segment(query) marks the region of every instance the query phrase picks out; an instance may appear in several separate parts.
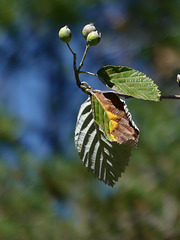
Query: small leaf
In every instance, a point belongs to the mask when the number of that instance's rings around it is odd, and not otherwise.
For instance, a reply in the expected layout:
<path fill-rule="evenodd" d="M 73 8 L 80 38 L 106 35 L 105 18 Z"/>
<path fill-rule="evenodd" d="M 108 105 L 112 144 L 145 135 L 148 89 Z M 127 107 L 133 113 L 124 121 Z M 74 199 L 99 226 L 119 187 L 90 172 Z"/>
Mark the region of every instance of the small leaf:
<path fill-rule="evenodd" d="M 159 101 L 160 93 L 160 92 L 157 85 L 153 82 L 153 80 L 148 77 L 143 73 L 138 71 L 131 68 L 120 66 L 105 66 L 98 71 L 98 77 L 105 85 L 114 90 L 120 93 L 140 99 L 148 100 Z"/>
<path fill-rule="evenodd" d="M 117 96 L 116 94 L 109 92 L 104 93 L 104 94 L 100 92 L 99 93 L 91 91 L 93 92 L 92 99 L 93 113 L 95 120 L 101 127 L 106 137 L 109 141 L 114 141 L 119 143 L 120 144 L 124 144 L 128 145 L 132 147 L 136 147 L 137 145 L 139 135 L 139 131 L 135 124 L 132 120 L 131 114 L 130 114 L 124 101 Z"/>
<path fill-rule="evenodd" d="M 94 97 L 88 98 L 87 101 L 82 104 L 78 115 L 75 132 L 75 145 L 81 159 L 86 169 L 90 172 L 97 178 L 102 181 L 111 186 L 113 186 L 120 176 L 124 172 L 125 168 L 128 164 L 131 153 L 132 147 L 124 144 L 119 144 L 118 141 L 109 141 L 104 134 L 104 132 L 101 127 L 101 124 L 97 124 L 97 111 L 95 114 L 92 108 L 92 104 L 94 106 Z M 96 120 L 95 122 L 94 115 L 96 115 Z M 95 99 L 96 104 L 98 100 Z"/>

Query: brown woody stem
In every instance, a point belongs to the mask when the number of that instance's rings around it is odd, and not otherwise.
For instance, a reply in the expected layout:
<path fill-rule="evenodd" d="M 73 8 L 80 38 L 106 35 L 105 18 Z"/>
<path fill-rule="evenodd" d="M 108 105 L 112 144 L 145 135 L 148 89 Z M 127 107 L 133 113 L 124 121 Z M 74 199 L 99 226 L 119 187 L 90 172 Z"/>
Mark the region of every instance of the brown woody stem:
<path fill-rule="evenodd" d="M 91 73 L 92 72 L 80 71 L 80 70 L 82 67 L 87 53 L 90 46 L 90 45 L 87 44 L 80 64 L 77 70 L 77 66 L 76 61 L 77 57 L 76 53 L 72 50 L 69 44 L 68 42 L 67 45 L 69 49 L 73 55 L 73 65 L 75 76 L 77 86 L 84 92 L 88 94 L 91 93 L 88 90 L 87 86 L 83 83 L 82 84 L 79 78 L 79 74 L 82 73 L 83 73 L 98 77 L 97 76 L 97 74 Z M 176 100 L 180 100 L 180 95 L 162 95 L 158 98 L 161 100 L 166 99 Z M 114 91 L 109 91 L 118 95 L 119 96 L 126 98 L 135 98 L 132 96 L 128 95 Z M 104 93 L 108 91 L 92 90 L 95 92 L 99 92 Z"/>
<path fill-rule="evenodd" d="M 175 100 L 179 99 L 180 101 L 180 95 L 162 95 L 158 98 L 161 100 L 166 99 L 175 99 Z M 135 98 L 132 96 L 128 95 L 114 91 L 112 90 L 113 91 L 109 91 L 107 92 L 111 92 L 121 97 L 128 98 Z M 105 93 L 108 91 L 94 90 L 93 91 L 93 92 L 97 92 L 98 94 L 98 92 Z"/>
<path fill-rule="evenodd" d="M 174 100 L 179 99 L 180 99 L 180 95 L 161 95 L 160 98 L 160 100 L 165 99 L 176 99 Z"/>
<path fill-rule="evenodd" d="M 85 84 L 87 83 L 82 82 L 82 84 L 79 78 L 79 74 L 81 73 L 80 70 L 82 68 L 87 52 L 90 46 L 90 45 L 87 44 L 86 47 L 85 51 L 80 64 L 78 70 L 77 67 L 77 57 L 76 53 L 72 50 L 68 42 L 67 45 L 69 49 L 73 55 L 73 66 L 76 82 L 77 86 L 84 92 L 87 94 L 88 94 L 90 93 L 86 90 L 88 89 L 88 85 Z"/>
<path fill-rule="evenodd" d="M 79 78 L 79 73 L 77 69 L 76 61 L 77 57 L 76 53 L 74 53 L 69 44 L 68 42 L 67 45 L 69 49 L 73 55 L 73 66 L 76 82 L 77 85 L 80 89 L 81 87 L 81 82 Z"/>

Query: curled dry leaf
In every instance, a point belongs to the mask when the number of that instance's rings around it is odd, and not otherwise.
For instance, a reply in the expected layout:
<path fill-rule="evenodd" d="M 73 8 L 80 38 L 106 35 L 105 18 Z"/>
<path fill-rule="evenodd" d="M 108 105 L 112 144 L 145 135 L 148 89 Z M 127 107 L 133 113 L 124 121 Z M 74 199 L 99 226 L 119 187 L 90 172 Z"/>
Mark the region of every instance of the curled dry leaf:
<path fill-rule="evenodd" d="M 133 121 L 130 113 L 124 101 L 121 99 L 115 94 L 110 92 L 104 93 L 98 92 L 100 93 L 94 93 L 92 96 L 92 103 L 95 121 L 100 125 L 106 137 L 109 141 L 115 141 L 119 143 L 120 144 L 124 144 L 128 145 L 132 147 L 137 147 L 137 144 L 139 136 L 139 130 Z"/>

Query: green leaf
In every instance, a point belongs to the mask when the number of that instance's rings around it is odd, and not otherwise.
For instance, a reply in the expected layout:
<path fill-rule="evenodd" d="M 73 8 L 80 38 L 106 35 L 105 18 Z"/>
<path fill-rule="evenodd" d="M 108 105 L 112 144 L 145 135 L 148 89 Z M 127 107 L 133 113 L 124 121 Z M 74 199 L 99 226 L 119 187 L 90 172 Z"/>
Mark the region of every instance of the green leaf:
<path fill-rule="evenodd" d="M 102 68 L 96 73 L 98 74 L 98 78 L 108 87 L 120 93 L 140 99 L 148 100 L 159 101 L 160 93 L 160 92 L 157 85 L 153 82 L 153 80 L 148 77 L 143 73 L 138 71 L 131 68 L 120 66 L 106 66 Z"/>
<path fill-rule="evenodd" d="M 122 172 L 124 172 L 126 165 L 128 165 L 132 147 L 116 142 L 107 140 L 101 127 L 95 120 L 93 114 L 91 98 L 89 97 L 86 102 L 82 104 L 78 115 L 75 132 L 75 145 L 81 159 L 86 169 L 90 172 L 97 178 L 102 181 L 111 186 L 113 186 L 120 176 Z"/>

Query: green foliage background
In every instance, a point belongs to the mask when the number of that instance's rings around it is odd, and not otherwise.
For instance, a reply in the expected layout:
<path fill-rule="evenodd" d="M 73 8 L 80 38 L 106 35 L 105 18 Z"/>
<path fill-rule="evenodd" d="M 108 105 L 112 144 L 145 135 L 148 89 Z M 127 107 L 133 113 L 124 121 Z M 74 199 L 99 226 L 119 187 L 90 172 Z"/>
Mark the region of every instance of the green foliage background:
<path fill-rule="evenodd" d="M 0 239 L 6 240 L 55 239 L 97 239 L 101 240 L 132 239 L 162 239 L 175 240 L 180 239 L 180 187 L 180 102 L 164 100 L 158 103 L 136 100 L 128 100 L 127 103 L 135 121 L 140 129 L 140 139 L 138 148 L 133 151 L 130 163 L 122 177 L 113 189 L 97 181 L 91 174 L 87 172 L 78 158 L 67 159 L 58 151 L 49 159 L 44 159 L 40 164 L 37 157 L 22 146 L 17 136 L 17 132 L 19 128 L 19 121 L 10 116 L 3 110 L 0 117 L 0 151 L 4 148 L 13 153 L 14 159 L 18 159 L 19 165 L 13 167 L 5 161 L 2 152 L 0 162 Z M 158 35 L 156 42 L 157 46 L 148 46 L 140 51 L 139 55 L 145 60 L 153 61 L 160 87 L 163 92 L 178 91 L 175 81 L 176 72 L 180 66 L 168 64 L 169 71 L 159 64 L 162 59 L 160 54 L 165 54 L 164 49 L 171 49 L 174 54 L 180 50 L 180 31 L 177 30 L 180 22 L 179 13 L 179 1 L 158 1 L 147 2 L 137 1 L 128 8 L 132 18 L 142 23 L 141 28 L 147 28 L 152 37 Z M 84 17 L 82 13 L 96 5 L 101 6 L 101 1 L 52 1 L 48 0 L 42 1 L 26 1 L 0 0 L 0 18 L 3 29 L 11 32 L 19 30 L 13 28 L 15 23 L 22 24 L 21 16 L 34 19 L 34 25 L 37 29 L 41 29 L 43 24 L 59 26 L 72 22 L 79 24 L 84 22 Z M 161 26 L 161 15 L 169 18 L 168 25 Z M 116 26 L 118 31 L 118 27 L 133 30 L 130 21 L 127 26 Z M 173 81 L 167 81 L 168 76 Z M 173 31 L 177 34 L 169 34 Z"/>

